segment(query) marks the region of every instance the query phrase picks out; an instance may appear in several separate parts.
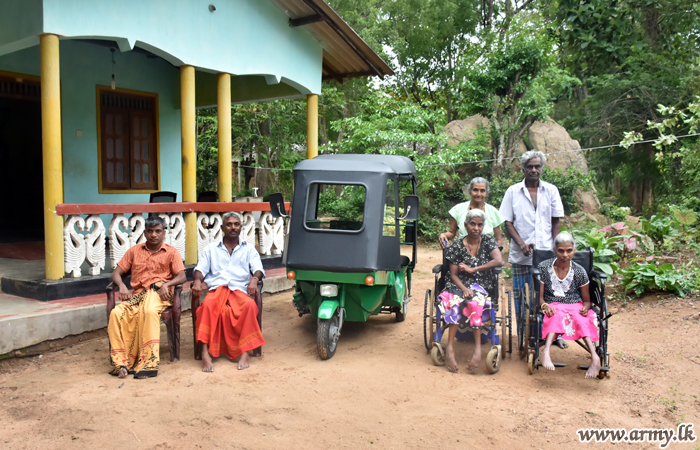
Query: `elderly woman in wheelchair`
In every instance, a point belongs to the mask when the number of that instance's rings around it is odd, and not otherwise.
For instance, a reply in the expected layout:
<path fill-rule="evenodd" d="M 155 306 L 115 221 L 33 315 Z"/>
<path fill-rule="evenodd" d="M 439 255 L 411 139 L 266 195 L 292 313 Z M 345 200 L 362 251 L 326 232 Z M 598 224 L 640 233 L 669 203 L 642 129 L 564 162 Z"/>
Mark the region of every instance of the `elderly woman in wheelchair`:
<path fill-rule="evenodd" d="M 446 351 L 446 366 L 452 372 L 458 372 L 453 345 L 460 324 L 467 324 L 472 328 L 475 341 L 475 350 L 468 369 L 475 373 L 481 361 L 481 336 L 480 329 L 485 301 L 489 292 L 493 292 L 497 287 L 497 279 L 491 270 L 502 265 L 502 256 L 496 240 L 489 234 L 482 234 L 485 222 L 484 212 L 478 209 L 472 209 L 467 214 L 465 220 L 466 236 L 462 239 L 457 240 L 445 250 L 445 258 L 450 264 L 450 272 L 443 291 L 440 295 L 441 303 L 445 311 L 443 317 L 449 329 Z"/>
<path fill-rule="evenodd" d="M 591 355 L 591 362 L 586 373 L 585 378 L 597 378 L 602 365 L 594 343 L 599 340 L 598 322 L 596 314 L 591 308 L 588 274 L 582 266 L 572 260 L 576 251 L 575 242 L 571 234 L 562 231 L 555 239 L 553 247 L 556 257 L 542 261 L 538 266 L 539 278 L 542 288 L 539 289 L 539 305 L 543 315 L 542 338 L 546 340 L 542 355 L 542 366 L 549 370 L 556 370 L 550 355 L 551 344 L 559 334 L 563 339 L 574 341 L 583 339 Z"/>

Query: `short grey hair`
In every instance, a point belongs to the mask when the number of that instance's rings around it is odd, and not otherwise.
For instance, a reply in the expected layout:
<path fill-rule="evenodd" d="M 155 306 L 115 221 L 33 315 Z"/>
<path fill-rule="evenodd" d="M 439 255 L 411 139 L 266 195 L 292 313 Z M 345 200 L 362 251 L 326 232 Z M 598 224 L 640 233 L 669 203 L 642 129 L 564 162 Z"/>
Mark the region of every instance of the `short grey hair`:
<path fill-rule="evenodd" d="M 478 183 L 485 184 L 486 186 L 486 193 L 487 197 L 490 192 L 489 182 L 484 178 L 482 177 L 476 177 L 471 180 L 471 181 L 468 186 L 468 191 L 470 194 L 472 190 L 474 185 Z"/>
<path fill-rule="evenodd" d="M 468 211 L 465 218 L 464 223 L 467 224 L 471 219 L 476 218 L 480 218 L 485 221 L 485 216 L 484 212 L 480 209 L 475 208 Z"/>
<path fill-rule="evenodd" d="M 224 223 L 225 222 L 232 217 L 238 218 L 241 223 L 243 223 L 243 218 L 241 214 L 237 212 L 227 212 L 225 213 L 224 213 L 222 218 Z"/>
<path fill-rule="evenodd" d="M 557 248 L 564 243 L 571 243 L 575 251 L 576 249 L 576 243 L 574 237 L 570 233 L 566 232 L 560 232 L 555 238 L 553 244 L 552 250 L 556 253 Z"/>
<path fill-rule="evenodd" d="M 531 150 L 522 154 L 520 160 L 522 169 L 525 169 L 529 161 L 536 158 L 541 158 L 541 163 L 543 169 L 546 163 L 546 158 L 545 154 L 537 150 Z"/>

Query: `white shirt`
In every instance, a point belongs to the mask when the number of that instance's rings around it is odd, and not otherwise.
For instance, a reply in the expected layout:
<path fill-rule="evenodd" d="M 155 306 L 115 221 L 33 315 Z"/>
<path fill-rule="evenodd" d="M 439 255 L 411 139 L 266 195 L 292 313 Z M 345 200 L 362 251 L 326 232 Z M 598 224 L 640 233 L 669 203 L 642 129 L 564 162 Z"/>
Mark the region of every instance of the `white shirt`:
<path fill-rule="evenodd" d="M 257 271 L 261 271 L 265 277 L 265 274 L 260 257 L 254 246 L 241 239 L 230 255 L 223 241 L 209 243 L 199 255 L 199 260 L 195 270 L 203 274 L 205 282 L 211 291 L 225 284 L 231 291 L 238 290 L 246 292 L 252 275 Z"/>
<path fill-rule="evenodd" d="M 558 189 L 552 184 L 539 179 L 539 186 L 537 192 L 537 207 L 536 211 L 524 180 L 509 187 L 505 194 L 500 207 L 500 212 L 506 221 L 512 222 L 519 235 L 525 244 L 535 244 L 536 249 L 550 250 L 553 244 L 551 219 L 564 216 L 564 210 Z M 509 255 L 509 263 L 524 265 L 532 265 L 532 256 L 525 256 L 515 241 L 511 239 Z"/>

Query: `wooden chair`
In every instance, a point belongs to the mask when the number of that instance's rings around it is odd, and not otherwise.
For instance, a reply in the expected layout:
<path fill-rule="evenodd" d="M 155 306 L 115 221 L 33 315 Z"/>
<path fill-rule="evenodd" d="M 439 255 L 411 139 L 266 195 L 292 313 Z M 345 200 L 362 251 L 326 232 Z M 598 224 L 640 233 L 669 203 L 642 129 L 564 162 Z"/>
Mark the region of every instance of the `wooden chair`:
<path fill-rule="evenodd" d="M 201 360 L 202 355 L 203 345 L 197 342 L 196 319 L 197 321 L 196 313 L 197 309 L 200 305 L 200 300 L 206 296 L 208 289 L 202 291 L 201 297 L 197 298 L 192 297 L 191 309 L 192 313 L 194 348 L 194 356 L 196 360 Z M 258 281 L 258 292 L 254 299 L 259 311 L 258 310 L 257 320 L 260 328 L 262 331 L 262 296 L 263 280 Z M 258 357 L 262 355 L 262 347 L 259 347 L 253 350 L 253 356 Z"/>
<path fill-rule="evenodd" d="M 168 343 L 170 351 L 171 361 L 178 361 L 180 358 L 180 331 L 181 303 L 181 295 L 183 284 L 174 286 L 173 305 L 161 313 L 161 322 L 166 323 Z M 116 300 L 119 289 L 112 281 L 106 288 L 107 301 L 106 310 L 108 322 L 112 310 L 116 305 Z M 130 287 L 129 281 L 131 276 L 124 275 L 123 278 L 125 284 Z"/>
<path fill-rule="evenodd" d="M 162 203 L 177 202 L 177 193 L 172 192 L 168 191 L 162 191 L 158 192 L 151 193 L 149 199 L 149 203 Z"/>

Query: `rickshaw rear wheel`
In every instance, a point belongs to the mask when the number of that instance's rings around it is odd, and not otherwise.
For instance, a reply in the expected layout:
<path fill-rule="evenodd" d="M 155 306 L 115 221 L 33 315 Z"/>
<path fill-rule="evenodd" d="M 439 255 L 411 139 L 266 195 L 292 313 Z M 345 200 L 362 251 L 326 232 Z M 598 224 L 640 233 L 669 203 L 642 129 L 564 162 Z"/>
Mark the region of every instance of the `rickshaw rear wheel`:
<path fill-rule="evenodd" d="M 496 373 L 500 369 L 501 361 L 501 356 L 498 347 L 492 347 L 488 353 L 486 357 L 487 367 L 490 373 Z"/>
<path fill-rule="evenodd" d="M 323 360 L 327 360 L 334 356 L 337 348 L 337 344 L 339 336 L 339 332 L 338 328 L 339 320 L 337 313 L 329 319 L 319 319 L 317 331 L 317 343 L 319 356 Z"/>

